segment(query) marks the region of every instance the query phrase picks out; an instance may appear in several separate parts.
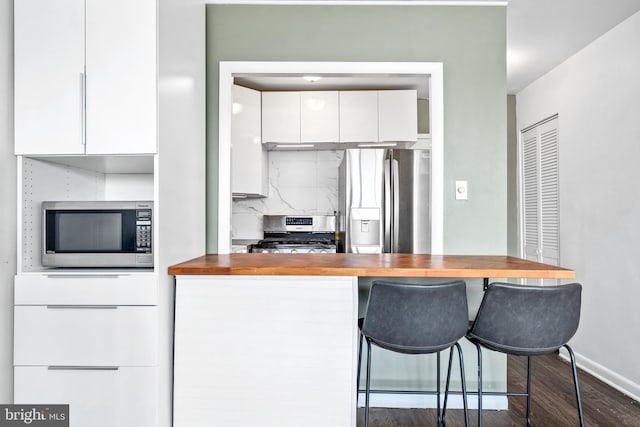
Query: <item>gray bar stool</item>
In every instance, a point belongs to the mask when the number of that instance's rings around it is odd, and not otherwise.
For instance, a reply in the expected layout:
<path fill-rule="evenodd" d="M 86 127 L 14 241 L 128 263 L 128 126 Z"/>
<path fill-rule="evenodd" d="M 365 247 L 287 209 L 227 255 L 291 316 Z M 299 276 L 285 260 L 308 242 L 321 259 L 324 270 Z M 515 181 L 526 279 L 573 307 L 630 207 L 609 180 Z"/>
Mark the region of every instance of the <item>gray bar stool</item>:
<path fill-rule="evenodd" d="M 578 328 L 581 306 L 581 285 L 576 283 L 558 286 L 526 286 L 503 283 L 495 283 L 488 285 L 475 320 L 466 337 L 477 347 L 478 361 L 478 425 L 482 427 L 482 358 L 481 347 L 512 355 L 527 356 L 527 393 L 491 393 L 500 395 L 527 396 L 526 409 L 527 425 L 531 427 L 531 357 L 555 352 L 562 346 L 568 350 L 571 362 L 580 426 L 584 426 L 584 422 L 574 353 L 567 343 L 573 336 Z"/>
<path fill-rule="evenodd" d="M 408 354 L 426 354 L 437 353 L 438 370 L 437 375 L 437 420 L 439 426 L 444 426 L 453 354 L 453 347 L 457 348 L 460 365 L 465 418 L 465 425 L 468 426 L 468 411 L 463 356 L 458 340 L 464 336 L 468 326 L 468 314 L 465 282 L 461 281 L 439 284 L 409 284 L 380 281 L 374 281 L 370 292 L 366 314 L 362 324 L 361 333 L 367 344 L 367 357 L 365 403 L 365 427 L 368 427 L 371 362 L 371 344 L 391 351 Z M 449 361 L 442 414 L 440 414 L 440 351 L 450 348 Z"/>

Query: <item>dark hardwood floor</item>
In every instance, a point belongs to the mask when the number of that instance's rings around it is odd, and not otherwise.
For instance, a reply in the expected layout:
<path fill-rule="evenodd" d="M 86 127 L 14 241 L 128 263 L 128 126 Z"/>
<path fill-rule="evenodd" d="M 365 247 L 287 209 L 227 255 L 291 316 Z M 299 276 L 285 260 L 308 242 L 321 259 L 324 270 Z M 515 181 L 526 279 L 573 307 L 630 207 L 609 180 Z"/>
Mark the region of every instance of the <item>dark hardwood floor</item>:
<path fill-rule="evenodd" d="M 579 426 L 570 365 L 559 358 L 558 354 L 534 357 L 532 375 L 532 422 L 537 427 L 550 427 Z M 640 426 L 640 404 L 584 372 L 578 372 L 585 422 L 586 426 L 617 427 L 622 426 Z M 395 427 L 436 426 L 435 409 L 397 409 L 371 408 L 370 413 L 370 427 Z M 509 397 L 509 411 L 484 411 L 483 424 L 487 427 L 526 426 L 525 414 L 526 397 Z M 526 387 L 526 357 L 508 356 L 508 386 L 510 391 L 524 391 Z M 447 427 L 464 426 L 463 410 L 447 410 Z M 477 426 L 477 410 L 470 410 L 470 422 L 472 426 Z M 358 426 L 364 426 L 364 412 L 361 407 L 358 411 Z"/>

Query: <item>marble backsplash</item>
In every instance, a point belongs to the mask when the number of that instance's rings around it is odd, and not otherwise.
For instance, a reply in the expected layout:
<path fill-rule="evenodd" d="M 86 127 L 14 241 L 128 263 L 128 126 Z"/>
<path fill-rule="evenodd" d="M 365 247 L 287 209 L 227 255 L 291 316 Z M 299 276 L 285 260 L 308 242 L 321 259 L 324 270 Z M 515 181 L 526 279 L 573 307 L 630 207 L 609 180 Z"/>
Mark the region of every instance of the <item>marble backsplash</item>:
<path fill-rule="evenodd" d="M 344 152 L 340 150 L 336 151 L 269 151 L 269 197 L 263 198 L 234 200 L 232 204 L 232 239 L 262 239 L 262 216 L 266 214 L 321 215 L 332 215 L 338 208 L 338 171 Z"/>

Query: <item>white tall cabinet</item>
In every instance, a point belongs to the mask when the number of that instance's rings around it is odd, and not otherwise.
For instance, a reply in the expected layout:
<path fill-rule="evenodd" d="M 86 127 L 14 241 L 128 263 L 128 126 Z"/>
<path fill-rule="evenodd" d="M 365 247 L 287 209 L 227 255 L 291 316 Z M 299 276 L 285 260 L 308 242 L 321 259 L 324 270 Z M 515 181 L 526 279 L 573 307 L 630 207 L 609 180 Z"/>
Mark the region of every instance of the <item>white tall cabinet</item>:
<path fill-rule="evenodd" d="M 268 156 L 266 150 L 261 141 L 261 93 L 255 90 L 236 85 L 232 86 L 233 109 L 231 119 L 231 175 L 232 193 L 234 197 L 250 196 L 255 197 L 268 197 Z"/>
<path fill-rule="evenodd" d="M 163 0 L 21 0 L 15 3 L 15 150 L 18 166 L 18 262 L 15 280 L 14 355 L 14 402 L 30 404 L 69 403 L 71 427 L 144 426 L 170 427 L 172 414 L 173 278 L 167 274 L 168 266 L 205 252 L 205 6 L 203 1 Z M 40 259 L 42 235 L 40 203 L 47 200 L 153 200 L 154 269 L 58 269 L 43 267 Z"/>

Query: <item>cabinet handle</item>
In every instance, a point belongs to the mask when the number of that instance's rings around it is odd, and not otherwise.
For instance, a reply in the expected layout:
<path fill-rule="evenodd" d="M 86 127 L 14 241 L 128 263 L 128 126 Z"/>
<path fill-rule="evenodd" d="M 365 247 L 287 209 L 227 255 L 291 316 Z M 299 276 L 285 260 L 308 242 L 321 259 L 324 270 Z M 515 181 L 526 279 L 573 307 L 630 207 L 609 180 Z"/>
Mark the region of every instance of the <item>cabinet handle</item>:
<path fill-rule="evenodd" d="M 116 309 L 119 307 L 112 305 L 47 305 L 46 308 L 49 309 Z"/>
<path fill-rule="evenodd" d="M 85 278 L 83 279 L 92 278 L 112 278 L 116 279 L 125 276 L 129 276 L 129 274 L 80 274 L 76 275 L 72 274 L 50 274 L 45 277 L 52 279 L 59 279 L 57 278 L 66 279 Z"/>
<path fill-rule="evenodd" d="M 85 72 L 80 72 L 81 86 L 81 141 L 82 145 L 86 146 L 86 76 Z"/>
<path fill-rule="evenodd" d="M 119 370 L 119 366 L 59 366 L 48 366 L 47 369 L 50 370 L 77 370 L 98 371 L 115 371 Z"/>

